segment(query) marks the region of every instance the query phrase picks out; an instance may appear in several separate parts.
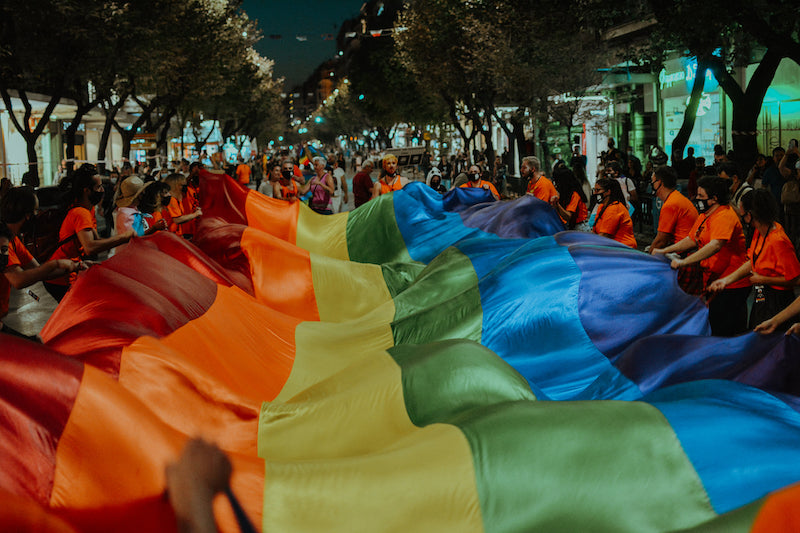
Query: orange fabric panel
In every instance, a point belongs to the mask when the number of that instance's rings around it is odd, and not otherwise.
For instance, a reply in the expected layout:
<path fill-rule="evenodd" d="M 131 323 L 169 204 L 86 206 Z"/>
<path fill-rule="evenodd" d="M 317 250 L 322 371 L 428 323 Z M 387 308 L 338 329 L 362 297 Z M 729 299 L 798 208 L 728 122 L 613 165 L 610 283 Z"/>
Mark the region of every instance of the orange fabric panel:
<path fill-rule="evenodd" d="M 182 374 L 172 379 L 191 379 L 201 395 L 214 395 L 230 409 L 242 398 L 249 398 L 247 405 L 273 400 L 283 387 L 291 371 L 295 356 L 295 330 L 303 319 L 286 315 L 258 303 L 239 288 L 219 286 L 216 300 L 205 314 L 181 327 L 160 341 L 175 352 L 171 356 L 181 358 L 173 362 Z M 127 356 L 129 348 L 124 352 L 120 380 L 128 368 Z M 158 390 L 152 390 L 152 399 L 158 398 Z M 186 412 L 178 412 L 175 417 L 185 416 Z M 219 346 L 225 346 L 225 351 L 220 353 Z M 153 379 L 154 384 L 161 381 Z"/>
<path fill-rule="evenodd" d="M 0 491 L 0 499 L 2 503 L 0 507 L 0 526 L 6 531 L 12 531 L 16 533 L 76 533 L 75 529 L 69 524 L 46 509 L 30 498 L 26 498 L 4 491 Z"/>
<path fill-rule="evenodd" d="M 311 261 L 309 252 L 270 234 L 246 228 L 241 239 L 241 247 L 249 260 L 251 277 L 256 298 L 261 302 L 275 310 L 300 319 L 311 321 L 320 321 L 313 282 Z"/>
<path fill-rule="evenodd" d="M 128 512 L 128 504 L 157 501 L 165 489 L 164 467 L 177 458 L 189 436 L 164 423 L 149 407 L 128 390 L 101 371 L 87 366 L 69 421 L 61 437 L 56 457 L 56 471 L 50 503 L 55 512 L 68 509 L 67 515 L 79 516 L 82 510 L 108 508 L 108 522 L 115 522 L 114 517 L 128 516 L 123 524 L 131 530 L 174 532 L 175 522 L 163 521 L 153 530 L 149 512 L 141 513 Z M 233 465 L 232 488 L 246 512 L 255 523 L 260 523 L 263 507 L 264 462 L 259 458 L 227 451 Z M 213 507 L 222 531 L 239 531 L 228 505 L 218 499 Z M 196 414 L 190 410 L 182 415 L 190 420 Z M 193 430 L 192 436 L 200 433 Z"/>
<path fill-rule="evenodd" d="M 300 207 L 298 202 L 289 202 L 268 197 L 251 190 L 247 196 L 245 206 L 247 221 L 249 227 L 266 232 L 292 244 L 296 243 L 298 213 Z"/>
<path fill-rule="evenodd" d="M 751 530 L 752 533 L 791 533 L 800 531 L 800 485 L 795 485 L 786 489 L 777 492 L 767 497 L 755 520 Z"/>

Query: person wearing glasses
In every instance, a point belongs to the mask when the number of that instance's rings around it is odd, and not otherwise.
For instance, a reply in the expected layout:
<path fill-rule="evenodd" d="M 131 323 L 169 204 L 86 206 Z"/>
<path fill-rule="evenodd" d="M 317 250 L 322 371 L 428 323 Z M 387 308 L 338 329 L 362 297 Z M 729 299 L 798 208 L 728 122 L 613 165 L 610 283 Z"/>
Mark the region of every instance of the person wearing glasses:
<path fill-rule="evenodd" d="M 662 249 L 680 241 L 688 236 L 693 225 L 698 216 L 698 212 L 694 204 L 676 189 L 678 174 L 672 167 L 664 165 L 655 168 L 650 178 L 651 189 L 654 193 L 663 203 L 658 220 L 657 234 L 650 246 L 650 254 L 662 253 Z M 679 285 L 687 294 L 701 295 L 704 287 L 702 271 L 698 262 L 679 269 L 678 278 Z"/>
<path fill-rule="evenodd" d="M 711 283 L 732 273 L 747 260 L 745 239 L 739 217 L 729 205 L 730 193 L 729 180 L 715 176 L 705 176 L 699 180 L 696 205 L 699 214 L 687 237 L 668 247 L 655 250 L 654 253 L 680 253 L 696 250 L 686 257 L 672 259 L 671 268 L 676 269 L 697 263 L 702 267 L 705 287 L 707 291 Z M 709 320 L 713 336 L 734 336 L 747 330 L 747 308 L 746 301 L 751 288 L 747 278 L 732 282 L 708 298 Z"/>
<path fill-rule="evenodd" d="M 732 283 L 741 279 L 749 279 L 752 288 L 754 298 L 748 326 L 753 329 L 771 319 L 794 301 L 794 287 L 800 277 L 800 263 L 797 258 L 794 247 L 781 226 L 777 221 L 779 205 L 770 192 L 764 189 L 751 190 L 743 196 L 740 203 L 743 220 L 754 227 L 754 233 L 748 253 L 748 259 L 734 272 L 713 282 L 709 287 L 709 291 L 716 292 L 723 290 Z M 788 328 L 789 324 L 785 322 L 775 323 L 771 330 Z M 770 323 L 761 327 L 766 329 L 774 324 Z"/>
<path fill-rule="evenodd" d="M 592 231 L 597 234 L 608 237 L 632 248 L 637 249 L 637 243 L 633 231 L 632 223 L 621 187 L 617 180 L 609 178 L 600 178 L 595 184 L 593 191 L 594 197 L 597 204 L 597 213 Z"/>

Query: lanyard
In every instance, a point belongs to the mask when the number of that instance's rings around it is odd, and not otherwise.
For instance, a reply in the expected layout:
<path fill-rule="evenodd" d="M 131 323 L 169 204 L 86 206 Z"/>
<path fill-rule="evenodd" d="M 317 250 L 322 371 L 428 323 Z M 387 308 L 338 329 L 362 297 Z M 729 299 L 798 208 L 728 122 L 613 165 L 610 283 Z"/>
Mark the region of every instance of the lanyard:
<path fill-rule="evenodd" d="M 755 268 L 756 263 L 761 254 L 766 243 L 766 240 L 772 228 L 770 227 L 767 232 L 763 237 L 761 243 L 761 249 L 756 253 L 754 245 L 753 251 L 753 255 L 752 264 L 753 268 Z M 758 244 L 756 241 L 756 245 Z"/>

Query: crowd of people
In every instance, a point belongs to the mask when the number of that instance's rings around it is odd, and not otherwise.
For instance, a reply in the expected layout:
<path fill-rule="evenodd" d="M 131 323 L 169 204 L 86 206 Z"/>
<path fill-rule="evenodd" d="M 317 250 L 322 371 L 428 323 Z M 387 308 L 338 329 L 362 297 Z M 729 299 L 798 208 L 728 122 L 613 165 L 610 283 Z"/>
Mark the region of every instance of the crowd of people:
<path fill-rule="evenodd" d="M 666 155 L 656 147 L 644 167 L 634 155 L 621 153 L 611 139 L 592 186 L 586 176 L 586 158 L 575 150 L 569 163 L 555 158 L 547 172 L 536 157 L 527 156 L 521 159 L 520 174 L 526 193 L 550 205 L 568 229 L 589 232 L 608 237 L 634 249 L 639 247 L 633 225 L 636 215 L 659 207 L 655 236 L 644 252 L 668 257 L 684 291 L 707 300 L 712 331 L 716 335 L 736 335 L 751 329 L 767 332 L 790 328 L 796 307 L 794 289 L 800 280 L 800 265 L 795 252 L 800 230 L 800 156 L 796 144 L 773 150 L 773 158 L 762 156 L 750 170 L 743 173 L 729 155 L 715 149 L 714 165 L 708 166 L 690 150 L 688 158 L 673 167 L 666 165 Z M 0 185 L 0 266 L 5 275 L 0 278 L 0 318 L 8 312 L 10 287 L 21 289 L 40 281 L 57 302 L 61 300 L 78 277 L 102 252 L 112 255 L 132 239 L 165 230 L 191 240 L 201 211 L 199 197 L 199 170 L 204 163 L 181 160 L 170 170 L 127 165 L 103 175 L 93 165 L 85 164 L 64 177 L 58 186 L 65 206 L 54 249 L 37 261 L 19 238 L 39 208 L 34 187 L 12 187 L 6 179 Z M 312 157 L 305 168 L 287 151 L 231 163 L 216 154 L 208 160 L 242 185 L 284 202 L 304 201 L 320 215 L 344 211 L 352 194 L 354 207 L 403 188 L 410 180 L 401 174 L 394 154 L 380 158 L 360 157 L 351 161 L 355 173 L 350 191 L 342 153 Z M 460 155 L 439 160 L 425 159 L 426 184 L 441 195 L 455 188 L 482 188 L 496 201 L 512 197 L 506 178 L 507 167 L 499 155 L 490 163 L 478 153 L 472 163 Z M 98 231 L 97 212 L 105 219 L 105 231 Z M 3 324 L 3 332 L 17 333 Z M 643 205 L 652 198 L 654 205 Z"/>

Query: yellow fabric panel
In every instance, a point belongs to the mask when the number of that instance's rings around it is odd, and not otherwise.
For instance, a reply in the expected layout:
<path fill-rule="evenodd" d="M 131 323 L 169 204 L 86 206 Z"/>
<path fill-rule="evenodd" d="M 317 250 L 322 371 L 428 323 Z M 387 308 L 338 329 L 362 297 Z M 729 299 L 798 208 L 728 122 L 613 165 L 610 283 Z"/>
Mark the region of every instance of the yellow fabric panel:
<path fill-rule="evenodd" d="M 416 531 L 422 522 L 432 531 L 484 531 L 471 451 L 465 436 L 454 426 L 439 423 L 419 429 L 412 424 L 406 412 L 400 368 L 386 352 L 354 354 L 352 364 L 281 403 L 263 403 L 259 425 L 259 455 L 266 461 L 263 528 L 277 531 L 386 531 L 389 524 L 397 531 Z M 310 506 L 315 513 L 305 512 Z"/>
<path fill-rule="evenodd" d="M 311 253 L 311 269 L 317 308 L 320 321 L 341 322 L 366 315 L 392 299 L 383 277 L 382 270 L 379 265 L 346 261 L 335 259 L 322 255 Z M 393 315 L 387 319 L 392 320 Z"/>
<path fill-rule="evenodd" d="M 395 345 L 390 324 L 394 314 L 394 303 L 390 300 L 366 315 L 354 320 L 339 323 L 325 322 L 304 322 L 298 325 L 295 331 L 296 354 L 294 364 L 285 385 L 274 401 L 279 403 L 288 401 L 310 387 L 349 367 L 355 362 L 376 353 L 380 353 Z"/>
<path fill-rule="evenodd" d="M 342 213 L 330 215 L 321 215 L 313 211 L 304 204 L 300 204 L 297 222 L 296 245 L 311 252 L 342 260 L 349 260 L 346 232 L 349 213 Z"/>

